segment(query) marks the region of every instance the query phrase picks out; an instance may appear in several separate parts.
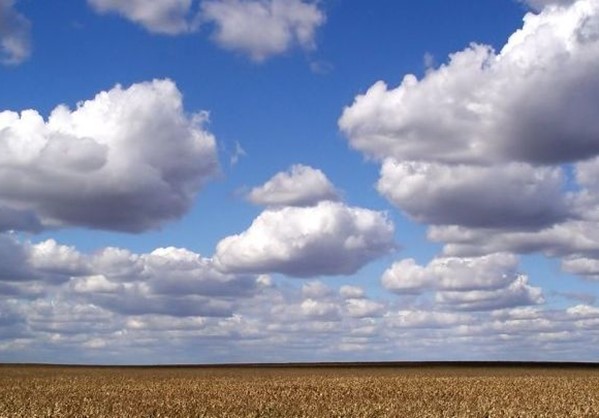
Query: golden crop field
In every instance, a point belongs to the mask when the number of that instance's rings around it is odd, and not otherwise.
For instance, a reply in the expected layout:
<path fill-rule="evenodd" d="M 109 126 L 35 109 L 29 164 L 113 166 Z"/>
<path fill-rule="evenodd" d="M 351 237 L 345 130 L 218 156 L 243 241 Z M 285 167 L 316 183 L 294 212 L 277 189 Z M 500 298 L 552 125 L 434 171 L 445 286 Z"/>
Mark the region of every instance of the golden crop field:
<path fill-rule="evenodd" d="M 310 367 L 218 368 L 126 368 L 18 366 L 0 365 L 0 417 L 307 417 L 599 417 L 599 373 L 597 369 L 445 367 Z"/>

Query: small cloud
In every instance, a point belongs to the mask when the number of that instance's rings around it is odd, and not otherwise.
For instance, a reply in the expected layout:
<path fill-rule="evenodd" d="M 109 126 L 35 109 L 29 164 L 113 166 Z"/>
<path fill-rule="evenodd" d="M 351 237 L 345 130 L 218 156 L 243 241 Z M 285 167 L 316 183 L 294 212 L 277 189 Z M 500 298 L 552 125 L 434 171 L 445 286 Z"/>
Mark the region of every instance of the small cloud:
<path fill-rule="evenodd" d="M 201 20 L 214 23 L 215 27 L 213 38 L 217 44 L 226 49 L 243 53 L 247 55 L 256 62 L 261 62 L 272 56 L 284 53 L 296 45 L 307 50 L 315 49 L 315 30 L 325 22 L 325 14 L 313 3 L 297 0 L 206 0 L 201 3 Z"/>
<path fill-rule="evenodd" d="M 278 173 L 261 186 L 252 189 L 247 195 L 248 200 L 254 204 L 272 206 L 310 206 L 322 201 L 339 201 L 339 193 L 323 172 L 306 165 L 297 164 L 290 167 L 287 171 Z"/>
<path fill-rule="evenodd" d="M 428 71 L 432 69 L 436 66 L 435 58 L 433 54 L 426 52 L 423 58 L 423 63 L 426 70 Z"/>
<path fill-rule="evenodd" d="M 17 65 L 29 58 L 31 51 L 30 38 L 31 24 L 29 20 L 14 9 L 15 0 L 0 0 L 0 62 L 6 65 Z"/>
<path fill-rule="evenodd" d="M 88 0 L 88 4 L 98 13 L 105 14 L 114 13 L 142 26 L 150 32 L 171 35 L 175 35 L 188 32 L 193 30 L 194 26 L 190 17 L 192 4 L 192 0 L 154 0 L 150 1 L 142 0 Z"/>
<path fill-rule="evenodd" d="M 246 152 L 242 147 L 239 142 L 235 141 L 235 148 L 230 158 L 230 166 L 234 166 L 238 163 L 241 158 L 247 156 Z"/>
<path fill-rule="evenodd" d="M 316 61 L 311 61 L 309 65 L 310 66 L 310 70 L 315 74 L 323 75 L 330 74 L 334 69 L 334 67 L 332 63 L 326 61 L 318 60 Z"/>

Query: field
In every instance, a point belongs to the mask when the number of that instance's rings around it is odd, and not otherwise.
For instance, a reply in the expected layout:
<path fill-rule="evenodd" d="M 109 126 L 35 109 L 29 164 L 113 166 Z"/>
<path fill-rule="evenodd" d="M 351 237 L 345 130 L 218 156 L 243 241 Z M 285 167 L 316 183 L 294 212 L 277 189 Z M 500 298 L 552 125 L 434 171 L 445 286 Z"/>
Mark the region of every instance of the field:
<path fill-rule="evenodd" d="M 433 366 L 289 367 L 175 367 L 121 368 L 0 365 L 0 417 L 320 417 L 599 417 L 599 369 L 582 367 L 464 366 L 437 365 Z"/>

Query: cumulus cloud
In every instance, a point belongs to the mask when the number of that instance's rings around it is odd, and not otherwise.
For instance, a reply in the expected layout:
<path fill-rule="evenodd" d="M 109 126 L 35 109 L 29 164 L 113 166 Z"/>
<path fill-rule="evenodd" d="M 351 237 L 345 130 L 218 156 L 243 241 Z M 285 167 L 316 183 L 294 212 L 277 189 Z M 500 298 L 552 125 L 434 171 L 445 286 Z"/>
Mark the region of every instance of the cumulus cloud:
<path fill-rule="evenodd" d="M 559 168 L 536 168 L 527 164 L 517 163 L 488 166 L 450 165 L 414 161 L 398 162 L 388 158 L 383 164 L 377 187 L 379 192 L 417 221 L 429 224 L 454 224 L 471 227 L 498 228 L 536 228 L 565 220 L 568 215 L 567 203 L 562 195 L 563 175 Z"/>
<path fill-rule="evenodd" d="M 389 312 L 385 318 L 385 323 L 391 327 L 404 328 L 421 328 L 425 329 L 444 328 L 467 324 L 472 320 L 466 315 L 449 312 L 441 312 L 418 310 L 414 310 L 402 310 L 395 312 Z"/>
<path fill-rule="evenodd" d="M 3 234 L 5 249 L 0 244 L 0 255 L 22 253 L 23 257 L 14 260 L 33 272 L 36 279 L 0 280 L 0 352 L 5 359 L 137 363 L 183 362 L 284 361 L 300 358 L 313 361 L 338 360 L 339 350 L 343 349 L 349 359 L 373 360 L 396 359 L 398 353 L 423 352 L 432 359 L 448 359 L 447 353 L 430 350 L 431 346 L 441 346 L 453 353 L 462 353 L 469 358 L 526 358 L 526 352 L 542 353 L 545 359 L 578 359 L 597 343 L 596 332 L 599 328 L 599 308 L 590 304 L 548 309 L 542 306 L 524 306 L 539 303 L 541 297 L 523 276 L 516 277 L 516 258 L 508 254 L 470 260 L 450 259 L 440 260 L 420 268 L 440 274 L 443 289 L 437 289 L 433 299 L 416 300 L 404 297 L 398 304 L 382 295 L 373 299 L 366 297 L 361 287 L 344 283 L 338 291 L 319 281 L 308 282 L 299 287 L 272 283 L 265 277 L 229 275 L 216 270 L 211 259 L 182 248 L 167 247 L 140 254 L 117 248 L 107 248 L 91 254 L 80 253 L 74 248 L 49 240 L 33 244 Z M 42 278 L 47 271 L 65 275 L 67 280 L 48 283 Z M 469 287 L 464 287 L 461 276 L 472 277 Z M 147 352 L 149 357 L 130 356 L 131 352 Z"/>
<path fill-rule="evenodd" d="M 11 65 L 19 64 L 28 58 L 31 54 L 30 35 L 31 24 L 28 19 L 18 12 L 15 7 L 15 0 L 0 0 L 0 62 L 4 64 Z"/>
<path fill-rule="evenodd" d="M 400 294 L 418 294 L 429 290 L 435 292 L 435 299 L 438 304 L 449 306 L 453 309 L 470 310 L 487 310 L 541 303 L 544 301 L 541 289 L 528 285 L 528 277 L 518 272 L 518 260 L 515 255 L 503 253 L 497 253 L 478 257 L 440 257 L 433 259 L 427 266 L 420 266 L 412 259 L 401 260 L 393 264 L 383 275 L 381 280 L 384 287 L 393 292 Z"/>
<path fill-rule="evenodd" d="M 358 96 L 353 104 L 345 109 L 339 121 L 340 128 L 347 136 L 352 147 L 378 159 L 392 157 L 399 161 L 421 160 L 451 163 L 479 163 L 519 161 L 535 163 L 553 163 L 575 161 L 591 157 L 599 152 L 599 124 L 595 116 L 599 108 L 599 76 L 596 71 L 599 60 L 599 6 L 595 0 L 580 0 L 565 8 L 547 8 L 538 14 L 526 14 L 522 29 L 514 33 L 498 54 L 487 46 L 473 44 L 465 50 L 453 54 L 448 62 L 419 80 L 413 75 L 407 75 L 399 87 L 390 90 L 384 82 L 377 82 L 365 94 Z"/>
<path fill-rule="evenodd" d="M 187 211 L 203 183 L 216 172 L 218 165 L 214 137 L 203 128 L 207 118 L 205 113 L 189 114 L 184 111 L 181 93 L 171 80 L 155 80 L 124 88 L 119 85 L 77 105 L 74 111 L 63 105 L 55 108 L 46 121 L 35 109 L 20 112 L 0 111 L 0 222 L 2 229 L 36 230 L 41 227 L 80 226 L 92 228 L 138 232 L 157 227 L 166 221 L 178 218 Z"/>
<path fill-rule="evenodd" d="M 520 306 L 532 305 L 544 303 L 545 299 L 541 288 L 530 286 L 527 275 L 520 275 L 506 287 L 492 290 L 450 291 L 441 291 L 436 293 L 436 301 L 442 305 L 450 305 L 453 309 L 466 310 L 490 310 L 501 309 Z"/>
<path fill-rule="evenodd" d="M 0 282 L 28 280 L 34 278 L 35 274 L 28 268 L 28 253 L 24 247 L 14 238 L 7 235 L 0 235 Z"/>
<path fill-rule="evenodd" d="M 137 254 L 119 248 L 107 248 L 93 254 L 83 254 L 73 247 L 59 244 L 53 240 L 46 240 L 36 244 L 20 242 L 9 236 L 0 234 L 0 294 L 27 297 L 43 296 L 45 292 L 62 290 L 76 300 L 83 300 L 113 312 L 129 315 L 159 314 L 177 316 L 231 316 L 236 300 L 252 296 L 262 288 L 261 279 L 253 276 L 224 274 L 216 269 L 211 259 L 185 249 L 171 247 L 159 248 L 149 253 Z"/>
<path fill-rule="evenodd" d="M 393 225 L 383 213 L 360 208 L 349 207 L 337 202 L 322 202 L 315 206 L 309 207 L 287 207 L 267 210 L 261 213 L 247 230 L 240 234 L 228 237 L 220 241 L 216 248 L 215 258 L 217 265 L 225 271 L 255 273 L 272 273 L 276 272 L 296 277 L 308 277 L 322 275 L 338 275 L 354 273 L 365 264 L 390 251 L 393 247 Z"/>
<path fill-rule="evenodd" d="M 192 26 L 190 17 L 192 5 L 192 0 L 155 0 L 151 1 L 141 0 L 88 0 L 88 4 L 97 12 L 102 14 L 111 13 L 118 14 L 142 26 L 150 32 L 173 35 L 183 33 L 191 30 Z"/>
<path fill-rule="evenodd" d="M 291 166 L 286 172 L 278 173 L 261 186 L 252 189 L 247 196 L 248 200 L 255 204 L 271 206 L 310 206 L 316 204 L 321 201 L 329 200 L 334 201 L 339 200 L 339 194 L 333 185 L 321 170 L 299 164 Z"/>
<path fill-rule="evenodd" d="M 599 124 L 595 116 L 599 110 L 599 77 L 596 68 L 599 63 L 599 3 L 593 0 L 561 1 L 531 1 L 526 2 L 538 12 L 526 13 L 521 29 L 515 31 L 498 51 L 487 45 L 473 44 L 451 55 L 446 63 L 428 70 L 421 80 L 411 74 L 406 75 L 398 87 L 389 87 L 381 80 L 356 97 L 353 104 L 345 108 L 338 122 L 350 145 L 382 165 L 377 190 L 411 219 L 429 225 L 428 238 L 443 244 L 443 257 L 477 257 L 501 252 L 521 254 L 539 252 L 547 256 L 562 258 L 563 270 L 592 279 L 596 277 L 595 260 L 599 259 L 599 191 L 595 181 L 599 171 Z M 417 276 L 425 269 L 406 260 L 403 266 Z M 528 289 L 524 283 L 519 289 Z"/>
<path fill-rule="evenodd" d="M 477 257 L 436 257 L 426 266 L 420 266 L 412 259 L 407 259 L 397 262 L 384 273 L 382 279 L 382 284 L 389 290 L 397 292 L 407 292 L 420 291 L 427 288 L 461 291 L 481 289 L 495 289 L 507 286 L 518 277 L 517 269 L 518 265 L 518 260 L 516 256 L 505 253 L 498 253 Z"/>
<path fill-rule="evenodd" d="M 215 27 L 214 40 L 224 48 L 246 54 L 255 61 L 262 61 L 271 56 L 283 53 L 296 45 L 309 50 L 315 47 L 315 30 L 325 22 L 325 16 L 315 3 L 306 2 L 302 0 L 206 0 L 201 3 L 201 15 L 203 20 L 214 23 Z"/>
<path fill-rule="evenodd" d="M 599 226 L 596 222 L 578 221 L 574 220 L 562 223 L 536 231 L 505 231 L 496 229 L 480 230 L 455 226 L 434 226 L 429 228 L 428 236 L 431 240 L 445 243 L 443 250 L 444 255 L 459 256 L 479 255 L 497 252 L 511 252 L 523 254 L 539 252 L 551 257 L 561 257 L 573 255 L 586 255 L 592 257 L 599 257 Z"/>
<path fill-rule="evenodd" d="M 350 299 L 346 300 L 345 304 L 345 308 L 348 315 L 353 318 L 369 318 L 382 316 L 385 311 L 385 305 L 379 302 L 362 298 L 356 299 Z"/>
<path fill-rule="evenodd" d="M 180 248 L 168 247 L 158 249 L 146 254 L 134 254 L 118 249 L 108 249 L 89 257 L 92 274 L 82 275 L 71 280 L 70 285 L 74 293 L 97 305 L 118 313 L 130 315 L 161 314 L 176 316 L 230 316 L 233 312 L 234 303 L 231 299 L 247 297 L 258 289 L 258 280 L 250 276 L 226 275 L 216 270 L 211 260 L 191 251 Z"/>
<path fill-rule="evenodd" d="M 281 54 L 297 46 L 309 51 L 315 48 L 316 31 L 326 20 L 325 14 L 318 6 L 317 2 L 302 0 L 157 0 L 150 1 L 140 0 L 86 0 L 92 9 L 100 14 L 116 14 L 141 26 L 152 33 L 175 35 L 197 31 L 202 24 L 211 24 L 214 28 L 212 38 L 221 47 L 247 55 L 253 60 L 260 62 L 274 55 Z M 7 5 L 6 9 L 11 6 L 14 0 L 3 0 Z M 17 53 L 16 43 L 7 37 L 7 42 L 12 42 Z"/>
<path fill-rule="evenodd" d="M 347 285 L 343 285 L 339 290 L 340 296 L 345 299 L 359 299 L 364 298 L 365 294 L 364 289 L 360 288 L 362 287 Z"/>

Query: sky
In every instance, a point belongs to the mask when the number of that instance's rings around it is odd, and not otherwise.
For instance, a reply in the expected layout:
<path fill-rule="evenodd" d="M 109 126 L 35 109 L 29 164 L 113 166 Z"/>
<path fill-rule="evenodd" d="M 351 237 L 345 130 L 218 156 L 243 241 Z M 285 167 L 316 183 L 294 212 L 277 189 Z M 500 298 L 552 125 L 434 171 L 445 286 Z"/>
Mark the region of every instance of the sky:
<path fill-rule="evenodd" d="M 599 355 L 599 90 L 599 0 L 424 0 L 420 1 L 284 0 L 77 0 L 68 1 L 0 0 L 0 362 L 139 364 L 335 361 L 507 360 L 532 361 L 596 361 Z"/>

